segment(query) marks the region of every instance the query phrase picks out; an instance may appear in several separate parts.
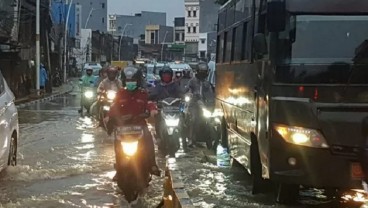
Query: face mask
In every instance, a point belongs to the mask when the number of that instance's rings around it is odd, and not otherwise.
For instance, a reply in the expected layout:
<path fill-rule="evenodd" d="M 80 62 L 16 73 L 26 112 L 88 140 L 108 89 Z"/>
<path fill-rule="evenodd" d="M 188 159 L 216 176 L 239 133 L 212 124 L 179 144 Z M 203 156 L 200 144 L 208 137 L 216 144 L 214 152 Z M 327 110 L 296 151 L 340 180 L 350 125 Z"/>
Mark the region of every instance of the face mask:
<path fill-rule="evenodd" d="M 168 83 L 172 81 L 172 76 L 169 74 L 163 74 L 162 77 L 162 81 L 166 83 Z"/>
<path fill-rule="evenodd" d="M 137 82 L 127 82 L 126 84 L 126 88 L 128 91 L 132 91 L 136 89 L 137 87 Z"/>

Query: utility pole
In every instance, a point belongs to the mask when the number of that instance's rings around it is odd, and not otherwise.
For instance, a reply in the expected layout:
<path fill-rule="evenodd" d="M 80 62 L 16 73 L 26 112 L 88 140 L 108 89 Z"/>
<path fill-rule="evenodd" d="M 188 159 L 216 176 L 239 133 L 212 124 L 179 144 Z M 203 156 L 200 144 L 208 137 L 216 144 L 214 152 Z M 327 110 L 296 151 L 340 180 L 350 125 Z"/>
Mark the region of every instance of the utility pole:
<path fill-rule="evenodd" d="M 36 85 L 37 95 L 39 95 L 40 85 L 40 0 L 36 0 Z"/>
<path fill-rule="evenodd" d="M 66 83 L 67 79 L 67 71 L 66 73 L 67 65 L 67 45 L 68 31 L 69 17 L 71 8 L 73 1 L 74 0 L 70 0 L 66 17 L 65 23 L 64 40 L 64 67 L 63 65 L 64 69 L 63 68 L 64 72 L 64 83 Z"/>

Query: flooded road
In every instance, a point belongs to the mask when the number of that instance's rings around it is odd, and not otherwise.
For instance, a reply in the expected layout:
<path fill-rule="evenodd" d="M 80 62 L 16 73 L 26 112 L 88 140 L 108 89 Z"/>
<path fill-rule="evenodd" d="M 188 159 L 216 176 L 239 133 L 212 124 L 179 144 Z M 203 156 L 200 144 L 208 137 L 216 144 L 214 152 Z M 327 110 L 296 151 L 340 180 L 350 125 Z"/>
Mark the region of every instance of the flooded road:
<path fill-rule="evenodd" d="M 97 127 L 97 122 L 87 117 L 80 117 L 78 113 L 80 97 L 77 89 L 76 90 L 70 94 L 44 103 L 33 104 L 27 107 L 19 108 L 20 134 L 18 153 L 18 166 L 8 168 L 0 174 L 0 207 L 128 207 L 119 188 L 111 180 L 115 172 L 113 168 L 114 158 L 113 145 L 112 141 L 102 129 Z M 219 208 L 262 207 L 266 208 L 273 207 L 279 208 L 296 207 L 338 207 L 324 200 L 319 190 L 305 191 L 301 193 L 300 205 L 294 206 L 284 206 L 275 204 L 273 195 L 252 195 L 250 179 L 245 170 L 239 166 L 227 167 L 218 167 L 204 156 L 203 150 L 197 149 L 185 154 L 179 154 L 176 163 L 182 172 L 185 186 L 195 206 L 201 208 Z M 154 177 L 146 195 L 135 207 L 150 208 L 156 207 L 159 203 L 163 194 L 164 177 Z M 159 165 L 164 170 L 165 158 L 158 156 Z M 339 207 L 352 207 L 339 205 Z"/>
<path fill-rule="evenodd" d="M 18 150 L 18 166 L 10 167 L 1 173 L 0 184 L 0 207 L 128 207 L 118 187 L 111 180 L 115 172 L 113 167 L 114 159 L 113 143 L 104 131 L 96 126 L 96 122 L 87 117 L 78 116 L 79 100 L 79 93 L 75 91 L 69 95 L 44 103 L 40 103 L 19 109 L 20 135 Z M 162 195 L 163 178 L 154 177 L 147 194 L 136 207 L 153 207 L 160 202 Z M 163 169 L 164 161 L 158 158 Z"/>

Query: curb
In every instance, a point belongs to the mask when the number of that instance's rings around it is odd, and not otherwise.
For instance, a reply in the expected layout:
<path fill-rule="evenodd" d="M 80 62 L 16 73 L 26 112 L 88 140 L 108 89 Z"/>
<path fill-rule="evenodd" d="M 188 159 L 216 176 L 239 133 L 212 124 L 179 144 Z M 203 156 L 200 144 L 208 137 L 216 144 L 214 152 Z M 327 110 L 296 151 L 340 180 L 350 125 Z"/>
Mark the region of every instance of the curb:
<path fill-rule="evenodd" d="M 164 203 L 164 208 L 195 208 L 186 190 L 185 189 L 183 180 L 182 173 L 180 170 L 179 171 L 176 163 L 175 165 L 176 159 L 172 158 L 168 158 L 166 163 L 166 167 L 165 176 L 166 180 L 165 184 Z"/>
<path fill-rule="evenodd" d="M 38 103 L 41 103 L 52 100 L 58 97 L 60 97 L 73 91 L 74 90 L 74 86 L 71 86 L 70 89 L 66 90 L 65 91 L 54 94 L 52 94 L 42 98 L 34 100 L 19 104 L 16 104 L 17 109 L 18 108 L 21 108 Z"/>

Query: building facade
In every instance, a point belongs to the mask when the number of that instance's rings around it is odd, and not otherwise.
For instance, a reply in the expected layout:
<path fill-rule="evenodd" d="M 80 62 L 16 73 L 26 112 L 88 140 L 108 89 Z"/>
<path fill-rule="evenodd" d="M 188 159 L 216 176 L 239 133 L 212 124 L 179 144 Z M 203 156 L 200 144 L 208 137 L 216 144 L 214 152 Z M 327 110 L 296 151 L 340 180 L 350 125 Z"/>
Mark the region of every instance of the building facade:
<path fill-rule="evenodd" d="M 131 37 L 139 40 L 141 36 L 145 34 L 146 25 L 166 25 L 166 14 L 167 13 L 142 11 L 143 12 L 133 15 L 109 15 L 108 31 L 116 35 L 121 35 L 122 31 L 124 36 Z"/>
<path fill-rule="evenodd" d="M 81 5 L 83 10 L 82 17 L 81 27 L 85 29 L 88 28 L 93 30 L 91 31 L 97 31 L 106 32 L 108 23 L 107 16 L 107 8 L 108 0 L 75 0 L 72 2 L 78 5 Z"/>
<path fill-rule="evenodd" d="M 177 44 L 184 44 L 185 42 L 185 18 L 183 17 L 178 17 L 174 19 L 174 33 L 173 35 L 174 39 L 174 43 Z"/>
<path fill-rule="evenodd" d="M 199 40 L 199 21 L 200 13 L 199 0 L 185 0 L 185 28 L 186 26 L 185 33 L 185 42 L 198 42 Z"/>
<path fill-rule="evenodd" d="M 173 41 L 173 27 L 158 25 L 148 25 L 146 26 L 145 35 L 145 44 L 159 44 L 172 43 Z"/>

